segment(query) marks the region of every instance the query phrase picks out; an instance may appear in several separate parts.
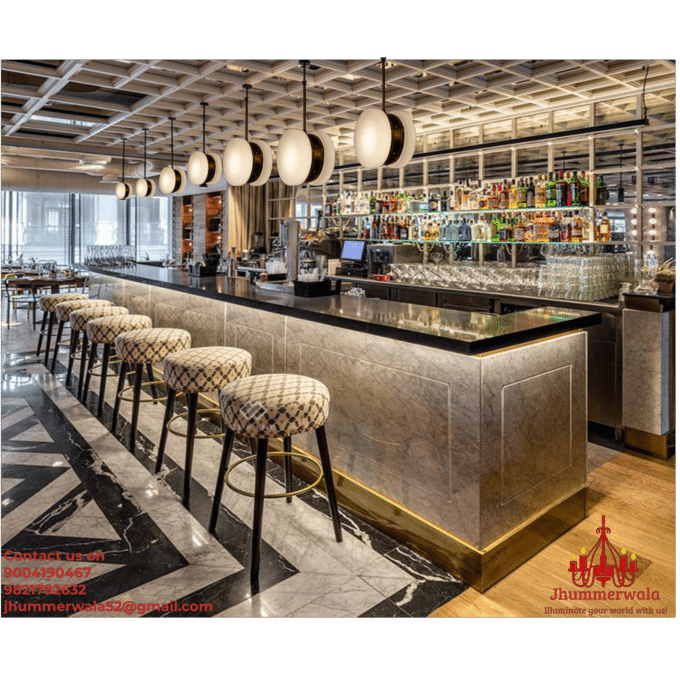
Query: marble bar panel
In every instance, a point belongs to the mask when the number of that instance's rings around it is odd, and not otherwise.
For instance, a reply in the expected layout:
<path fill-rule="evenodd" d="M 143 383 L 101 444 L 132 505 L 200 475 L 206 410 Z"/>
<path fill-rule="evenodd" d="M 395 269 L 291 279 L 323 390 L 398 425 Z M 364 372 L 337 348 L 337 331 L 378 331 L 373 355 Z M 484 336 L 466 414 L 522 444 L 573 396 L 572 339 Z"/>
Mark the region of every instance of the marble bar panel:
<path fill-rule="evenodd" d="M 101 297 L 134 303 L 146 300 L 154 325 L 184 328 L 192 334 L 193 346 L 224 344 L 248 350 L 253 356 L 253 374 L 284 372 L 307 375 L 323 382 L 331 393 L 331 406 L 326 427 L 335 470 L 480 551 L 482 551 L 586 487 L 586 332 L 576 331 L 475 355 L 471 355 L 345 328 L 181 291 L 93 273 Z M 317 446 L 313 432 L 296 437 L 293 444 L 317 456 Z"/>

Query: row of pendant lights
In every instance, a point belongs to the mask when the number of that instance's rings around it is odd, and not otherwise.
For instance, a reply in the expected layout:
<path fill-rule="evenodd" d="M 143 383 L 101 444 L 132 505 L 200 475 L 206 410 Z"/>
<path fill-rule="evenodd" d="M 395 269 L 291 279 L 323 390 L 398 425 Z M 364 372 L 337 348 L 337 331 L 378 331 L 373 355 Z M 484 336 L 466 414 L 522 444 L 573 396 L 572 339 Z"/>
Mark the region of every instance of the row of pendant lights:
<path fill-rule="evenodd" d="M 228 143 L 224 153 L 224 164 L 216 153 L 205 153 L 205 111 L 207 104 L 203 102 L 203 150 L 192 153 L 188 165 L 188 179 L 196 185 L 205 187 L 216 184 L 221 177 L 223 168 L 228 184 L 234 186 L 250 185 L 257 186 L 265 184 L 270 177 L 273 165 L 271 148 L 264 141 L 248 139 L 248 95 L 251 85 L 245 83 L 245 138 L 235 138 Z M 386 165 L 393 168 L 403 168 L 414 156 L 416 135 L 414 123 L 410 115 L 403 112 L 387 113 L 385 109 L 385 76 L 386 58 L 381 60 L 382 72 L 382 108 L 371 107 L 363 111 L 356 124 L 354 134 L 355 153 L 359 162 L 364 168 L 373 169 Z M 335 162 L 335 150 L 330 136 L 323 132 L 308 133 L 306 127 L 306 70 L 309 62 L 302 59 L 303 77 L 303 129 L 287 129 L 280 139 L 277 150 L 277 168 L 280 179 L 288 186 L 299 186 L 303 184 L 318 186 L 327 183 L 333 173 Z M 181 194 L 186 187 L 186 174 L 182 169 L 174 167 L 174 118 L 171 117 L 171 165 L 162 169 L 159 179 L 159 187 L 164 194 Z M 136 192 L 139 197 L 153 196 L 156 183 L 146 178 L 146 130 L 144 130 L 144 178 L 137 181 Z M 123 141 L 123 179 L 116 187 L 116 196 L 121 200 L 132 196 L 132 185 L 125 182 L 125 141 Z"/>

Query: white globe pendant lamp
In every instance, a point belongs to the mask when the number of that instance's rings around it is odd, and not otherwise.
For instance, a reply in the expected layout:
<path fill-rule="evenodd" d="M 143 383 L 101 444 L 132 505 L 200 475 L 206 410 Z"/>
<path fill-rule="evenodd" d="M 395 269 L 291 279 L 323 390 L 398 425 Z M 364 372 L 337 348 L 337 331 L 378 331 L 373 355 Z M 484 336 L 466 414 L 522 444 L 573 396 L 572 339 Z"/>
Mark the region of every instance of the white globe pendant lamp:
<path fill-rule="evenodd" d="M 250 140 L 248 132 L 248 91 L 253 87 L 249 84 L 244 84 L 245 96 L 245 138 L 234 138 L 228 143 L 224 153 L 223 162 L 224 173 L 228 184 L 235 186 L 241 186 L 247 184 L 258 186 L 265 184 L 271 175 L 272 167 L 272 154 L 270 146 L 261 140 Z"/>
<path fill-rule="evenodd" d="M 170 117 L 171 125 L 171 165 L 163 168 L 159 177 L 159 188 L 165 194 L 179 194 L 185 191 L 187 179 L 184 169 L 174 167 L 174 117 Z"/>
<path fill-rule="evenodd" d="M 416 133 L 414 124 L 411 116 L 406 112 L 389 113 L 385 112 L 385 76 L 386 58 L 381 58 L 382 72 L 382 109 L 371 107 L 362 112 L 355 126 L 354 137 L 355 153 L 359 162 L 364 168 L 371 169 L 387 166 L 394 168 L 401 168 L 408 164 L 412 158 L 415 150 Z"/>
<path fill-rule="evenodd" d="M 202 102 L 203 112 L 203 150 L 195 152 L 190 156 L 188 167 L 188 175 L 191 182 L 198 186 L 204 187 L 215 184 L 220 180 L 222 172 L 222 167 L 221 160 L 217 154 L 209 153 L 205 153 L 205 119 L 207 103 Z"/>
<path fill-rule="evenodd" d="M 125 140 L 123 140 L 122 170 L 122 178 L 120 182 L 116 184 L 115 193 L 116 197 L 120 200 L 124 200 L 130 198 L 133 193 L 132 183 L 125 183 Z"/>
<path fill-rule="evenodd" d="M 305 184 L 316 186 L 326 184 L 332 175 L 335 162 L 335 151 L 331 138 L 324 132 L 306 133 L 306 68 L 310 63 L 305 60 L 301 60 L 303 71 L 303 129 L 289 129 L 282 135 L 277 148 L 277 168 L 279 176 L 283 183 L 289 186 L 298 186 Z"/>
<path fill-rule="evenodd" d="M 141 198 L 152 197 L 155 192 L 155 182 L 146 178 L 147 166 L 146 155 L 147 131 L 145 128 L 144 133 L 144 178 L 137 179 L 136 188 L 136 195 Z"/>

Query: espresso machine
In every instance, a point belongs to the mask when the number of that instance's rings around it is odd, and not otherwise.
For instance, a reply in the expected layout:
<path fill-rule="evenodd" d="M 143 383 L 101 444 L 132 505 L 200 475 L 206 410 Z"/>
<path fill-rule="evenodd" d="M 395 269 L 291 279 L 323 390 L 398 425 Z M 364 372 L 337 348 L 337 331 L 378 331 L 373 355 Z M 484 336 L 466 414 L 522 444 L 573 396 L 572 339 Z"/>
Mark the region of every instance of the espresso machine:
<path fill-rule="evenodd" d="M 404 263 L 419 263 L 423 260 L 415 245 L 410 243 L 400 244 L 386 244 L 378 243 L 376 244 L 369 244 L 367 248 L 368 270 L 368 277 L 371 278 L 376 275 L 384 275 L 388 273 L 390 265 Z"/>

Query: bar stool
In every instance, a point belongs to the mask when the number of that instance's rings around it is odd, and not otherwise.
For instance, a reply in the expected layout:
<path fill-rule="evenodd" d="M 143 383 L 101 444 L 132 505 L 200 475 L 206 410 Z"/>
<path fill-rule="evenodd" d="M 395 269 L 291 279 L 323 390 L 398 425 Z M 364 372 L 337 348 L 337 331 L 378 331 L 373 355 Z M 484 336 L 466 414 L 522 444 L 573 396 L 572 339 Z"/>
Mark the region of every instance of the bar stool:
<path fill-rule="evenodd" d="M 53 355 L 51 370 L 54 374 L 57 359 L 59 346 L 65 325 L 69 320 L 69 316 L 72 311 L 91 307 L 104 306 L 113 306 L 112 302 L 106 300 L 92 299 L 85 299 L 83 300 L 72 300 L 58 303 L 55 308 L 56 319 L 59 323 L 56 339 L 55 348 Z M 77 332 L 74 346 L 74 332 L 72 329 L 69 346 L 71 355 L 76 351 L 78 338 Z M 66 386 L 70 381 L 70 374 L 74 357 L 69 357 L 69 367 L 66 380 Z"/>
<path fill-rule="evenodd" d="M 163 381 L 156 381 L 152 379 L 147 383 L 142 382 L 143 367 L 147 364 L 147 369 L 152 376 L 151 364 L 163 361 L 168 355 L 181 350 L 188 349 L 191 344 L 191 336 L 186 330 L 167 328 L 151 328 L 130 331 L 120 334 L 115 338 L 116 353 L 121 363 L 116 397 L 113 414 L 111 431 L 115 433 L 121 400 L 131 401 L 129 398 L 123 397 L 123 393 L 129 389 L 133 389 L 131 427 L 129 450 L 134 452 L 136 434 L 142 386 L 149 385 L 164 384 Z M 128 368 L 134 366 L 134 385 L 124 389 L 124 380 Z M 152 399 L 145 399 L 144 403 L 162 401 L 165 397 L 157 398 L 154 394 Z"/>
<path fill-rule="evenodd" d="M 82 400 L 88 345 L 88 339 L 85 331 L 87 323 L 93 319 L 108 316 L 123 315 L 127 315 L 129 312 L 127 308 L 113 305 L 107 306 L 98 306 L 79 309 L 71 312 L 69 316 L 69 320 L 73 333 L 75 333 L 77 339 L 79 332 L 83 333 L 81 346 L 79 376 L 77 399 Z M 73 353 L 75 356 L 75 349 Z"/>
<path fill-rule="evenodd" d="M 186 437 L 186 451 L 182 502 L 188 506 L 190 492 L 191 472 L 194 444 L 194 439 L 221 438 L 222 434 L 216 435 L 196 434 L 197 414 L 219 413 L 219 409 L 197 409 L 199 393 L 218 391 L 233 381 L 249 376 L 252 364 L 252 355 L 245 350 L 229 347 L 217 346 L 187 349 L 166 356 L 163 362 L 164 379 L 167 386 L 167 399 L 156 465 L 156 474 L 161 469 L 168 432 Z M 185 393 L 188 412 L 171 417 L 177 393 Z M 187 435 L 171 428 L 171 424 L 175 419 L 187 417 Z"/>
<path fill-rule="evenodd" d="M 328 416 L 330 401 L 328 389 L 320 381 L 304 376 L 285 374 L 249 376 L 226 386 L 220 393 L 220 407 L 225 436 L 209 526 L 209 533 L 215 533 L 224 482 L 239 494 L 254 497 L 254 508 L 250 582 L 256 589 L 258 581 L 264 498 L 279 498 L 297 495 L 314 487 L 323 479 L 325 483 L 336 540 L 341 543 L 342 536 L 331 465 L 324 425 Z M 265 487 L 268 438 L 284 438 L 284 457 L 304 457 L 318 465 L 317 460 L 306 454 L 292 453 L 291 436 L 315 429 L 321 463 L 321 473 L 313 483 L 301 490 L 294 492 L 288 487 L 285 493 L 265 494 Z M 255 458 L 255 493 L 238 488 L 229 481 L 229 476 L 235 467 Z M 257 440 L 257 453 L 243 458 L 229 468 L 228 465 L 235 434 Z"/>
<path fill-rule="evenodd" d="M 45 350 L 44 365 L 47 367 L 49 356 L 52 332 L 55 319 L 55 309 L 57 304 L 70 300 L 84 300 L 89 298 L 85 293 L 58 293 L 54 294 L 44 295 L 39 298 L 39 305 L 40 309 L 43 313 L 36 352 L 36 356 L 40 355 L 43 337 L 45 334 L 45 328 L 48 324 L 46 347 Z"/>
<path fill-rule="evenodd" d="M 91 377 L 94 373 L 95 360 L 97 353 L 98 344 L 103 344 L 101 366 L 101 372 L 100 389 L 98 403 L 97 418 L 102 415 L 110 353 L 114 345 L 116 337 L 121 333 L 134 330 L 152 328 L 153 324 L 151 317 L 141 315 L 117 315 L 93 319 L 86 324 L 86 334 L 90 347 L 90 352 L 83 390 L 83 403 L 86 403 Z"/>

